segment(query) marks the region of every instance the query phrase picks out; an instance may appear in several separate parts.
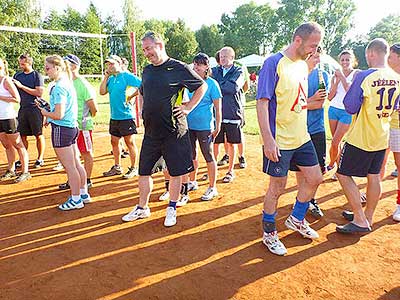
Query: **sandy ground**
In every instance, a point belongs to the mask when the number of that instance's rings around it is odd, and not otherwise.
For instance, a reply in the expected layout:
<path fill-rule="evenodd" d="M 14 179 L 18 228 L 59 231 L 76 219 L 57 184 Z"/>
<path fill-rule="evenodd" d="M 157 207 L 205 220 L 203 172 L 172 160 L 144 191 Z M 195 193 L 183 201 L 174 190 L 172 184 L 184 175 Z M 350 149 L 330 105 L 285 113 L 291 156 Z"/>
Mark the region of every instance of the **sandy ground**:
<path fill-rule="evenodd" d="M 163 177 L 158 173 L 154 178 L 155 186 L 150 200 L 151 218 L 124 224 L 121 219 L 138 201 L 137 178 L 125 181 L 118 176 L 109 178 L 102 177 L 102 172 L 109 169 L 113 163 L 107 132 L 103 129 L 95 132 L 95 165 L 92 178 L 95 185 L 90 191 L 94 201 L 81 210 L 62 212 L 55 207 L 67 198 L 69 191 L 59 191 L 57 186 L 66 180 L 66 174 L 51 170 L 57 162 L 52 147 L 46 149 L 46 165 L 41 169 L 32 169 L 32 180 L 18 184 L 0 181 L 0 299 L 347 299 L 383 299 L 400 300 L 400 225 L 392 220 L 391 214 L 395 207 L 396 180 L 389 176 L 384 179 L 382 200 L 378 204 L 372 232 L 364 236 L 343 236 L 335 232 L 335 225 L 345 223 L 341 216 L 342 209 L 349 207 L 338 182 L 325 182 L 319 187 L 317 196 L 326 216 L 320 220 L 306 217 L 320 234 L 319 240 L 311 241 L 285 228 L 283 222 L 290 212 L 297 190 L 294 175 L 290 175 L 285 193 L 280 199 L 277 223 L 280 237 L 288 249 L 288 255 L 281 257 L 271 254 L 262 243 L 261 213 L 263 197 L 268 180 L 261 170 L 261 152 L 257 137 L 248 136 L 246 154 L 249 163 L 246 169 L 237 169 L 235 181 L 230 184 L 218 183 L 219 197 L 211 202 L 202 202 L 200 198 L 208 184 L 201 181 L 199 189 L 191 194 L 191 201 L 184 207 L 178 209 L 178 224 L 170 229 L 163 226 L 166 203 L 157 200 L 163 189 Z M 0 151 L 0 172 L 4 172 L 6 167 L 4 151 Z M 31 166 L 36 154 L 33 140 L 30 139 Z M 365 180 L 359 179 L 359 188 L 365 190 Z M 393 169 L 393 160 L 390 159 L 387 174 Z M 220 180 L 226 170 L 223 166 L 219 173 Z M 200 176 L 207 171 L 201 163 Z M 123 159 L 123 167 L 128 167 L 128 159 Z M 141 136 L 136 138 L 140 145 Z M 46 129 L 47 143 L 49 134 Z"/>

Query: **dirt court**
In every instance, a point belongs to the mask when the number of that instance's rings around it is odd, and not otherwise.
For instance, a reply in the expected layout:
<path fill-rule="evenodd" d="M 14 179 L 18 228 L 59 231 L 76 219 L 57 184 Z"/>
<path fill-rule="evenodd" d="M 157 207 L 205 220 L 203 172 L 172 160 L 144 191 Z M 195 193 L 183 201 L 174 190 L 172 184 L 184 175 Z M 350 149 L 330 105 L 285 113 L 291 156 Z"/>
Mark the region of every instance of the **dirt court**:
<path fill-rule="evenodd" d="M 262 231 L 261 222 L 262 203 L 268 177 L 261 172 L 261 154 L 257 136 L 248 136 L 246 154 L 249 163 L 246 169 L 237 169 L 235 181 L 230 184 L 218 183 L 219 197 L 211 202 L 203 202 L 199 199 L 207 186 L 207 182 L 200 182 L 199 190 L 191 193 L 191 201 L 184 207 L 178 208 L 178 224 L 170 229 L 163 226 L 166 202 L 158 201 L 158 196 L 164 191 L 162 174 L 157 174 L 150 204 L 152 214 L 150 218 L 124 224 L 121 219 L 138 201 L 137 179 L 123 180 L 119 176 L 108 178 L 102 177 L 102 172 L 109 169 L 113 163 L 109 138 L 105 128 L 94 132 L 95 146 L 95 165 L 92 178 L 94 185 L 90 192 L 94 201 L 80 210 L 65 212 L 59 211 L 56 206 L 66 200 L 69 191 L 58 191 L 58 185 L 66 180 L 66 174 L 52 170 L 56 163 L 55 155 L 49 141 L 49 129 L 46 129 L 47 147 L 44 168 L 31 170 L 33 176 L 31 180 L 18 184 L 0 181 L 0 299 L 216 299 L 323 299 L 364 300 L 371 299 L 400 300 L 400 224 L 393 222 L 391 215 L 395 207 L 396 180 L 389 176 L 384 179 L 382 199 L 378 205 L 373 226 L 373 232 L 364 236 L 343 236 L 335 232 L 335 224 L 345 224 L 340 212 L 345 208 L 349 208 L 338 182 L 325 182 L 319 187 L 317 197 L 326 216 L 320 220 L 307 217 L 321 237 L 314 242 L 286 229 L 283 223 L 290 212 L 297 190 L 294 175 L 290 175 L 285 193 L 280 199 L 277 223 L 280 237 L 289 250 L 285 258 L 272 255 L 261 242 Z M 6 168 L 4 151 L 0 150 L 0 172 L 4 172 Z M 30 138 L 31 166 L 36 154 L 34 143 Z M 388 165 L 387 174 L 394 169 L 392 157 Z M 206 172 L 205 163 L 201 163 L 200 176 Z M 365 189 L 365 180 L 358 180 L 360 189 Z M 127 157 L 121 161 L 125 169 L 129 164 Z M 219 170 L 219 179 L 223 177 L 226 167 Z M 140 145 L 141 134 L 136 138 Z"/>

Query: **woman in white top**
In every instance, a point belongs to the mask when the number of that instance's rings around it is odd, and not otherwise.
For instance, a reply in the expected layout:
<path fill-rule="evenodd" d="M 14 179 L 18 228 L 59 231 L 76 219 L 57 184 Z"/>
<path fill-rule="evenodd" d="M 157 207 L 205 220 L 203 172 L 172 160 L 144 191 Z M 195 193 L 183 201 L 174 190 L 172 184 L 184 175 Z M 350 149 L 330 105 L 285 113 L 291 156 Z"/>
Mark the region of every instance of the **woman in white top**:
<path fill-rule="evenodd" d="M 330 129 L 331 130 L 332 138 L 331 146 L 329 152 L 330 158 L 330 162 L 327 168 L 327 174 L 330 178 L 336 171 L 336 164 L 340 151 L 340 144 L 343 138 L 350 126 L 352 120 L 352 116 L 346 112 L 343 102 L 345 95 L 349 88 L 357 71 L 354 67 L 356 63 L 355 56 L 351 50 L 343 50 L 339 56 L 339 62 L 342 68 L 335 71 L 333 78 L 332 76 L 331 88 L 328 97 L 330 101 L 330 105 L 328 113 Z"/>
<path fill-rule="evenodd" d="M 16 177 L 15 168 L 15 151 L 17 149 L 22 166 L 22 173 L 14 180 L 17 182 L 25 181 L 31 177 L 28 168 L 29 159 L 27 151 L 22 142 L 19 132 L 17 132 L 17 114 L 14 108 L 14 103 L 20 103 L 20 97 L 17 88 L 8 75 L 7 62 L 0 58 L 0 141 L 6 151 L 8 166 L 7 171 L 1 176 L 1 180 L 7 180 Z"/>

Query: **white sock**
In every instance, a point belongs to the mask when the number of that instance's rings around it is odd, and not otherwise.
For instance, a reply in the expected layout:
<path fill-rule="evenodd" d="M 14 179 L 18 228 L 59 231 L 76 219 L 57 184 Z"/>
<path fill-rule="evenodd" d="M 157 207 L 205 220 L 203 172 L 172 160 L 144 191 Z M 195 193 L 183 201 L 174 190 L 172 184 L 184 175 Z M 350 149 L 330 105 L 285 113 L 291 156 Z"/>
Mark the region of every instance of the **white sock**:
<path fill-rule="evenodd" d="M 72 200 L 75 202 L 79 202 L 80 200 L 80 195 L 72 195 Z"/>
<path fill-rule="evenodd" d="M 86 183 L 83 188 L 80 188 L 80 194 L 83 195 L 88 194 L 88 188 Z"/>

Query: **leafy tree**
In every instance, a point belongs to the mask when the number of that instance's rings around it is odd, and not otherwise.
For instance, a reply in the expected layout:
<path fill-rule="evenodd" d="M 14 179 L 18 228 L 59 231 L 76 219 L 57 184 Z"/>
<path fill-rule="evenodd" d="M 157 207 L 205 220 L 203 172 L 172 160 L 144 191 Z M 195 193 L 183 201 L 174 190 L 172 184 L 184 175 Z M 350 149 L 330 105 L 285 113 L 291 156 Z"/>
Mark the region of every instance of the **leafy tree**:
<path fill-rule="evenodd" d="M 185 24 L 183 20 L 179 19 L 176 23 L 169 22 L 166 24 L 167 28 L 165 32 L 166 42 L 166 49 L 169 55 L 169 56 L 187 63 L 191 62 L 196 52 L 198 45 L 196 40 L 195 35 Z"/>
<path fill-rule="evenodd" d="M 198 43 L 198 51 L 208 54 L 210 56 L 214 56 L 214 54 L 224 46 L 224 41 L 223 37 L 220 33 L 217 26 L 218 25 L 214 25 L 209 26 L 203 25 L 200 29 L 195 32 L 195 36 Z"/>
<path fill-rule="evenodd" d="M 219 25 L 220 32 L 224 35 L 224 43 L 234 48 L 237 56 L 240 57 L 255 53 L 265 54 L 268 50 L 268 45 L 270 45 L 272 36 L 275 29 L 272 25 L 272 19 L 274 11 L 268 4 L 257 6 L 252 0 L 250 3 L 239 6 L 231 15 L 223 14 L 221 18 L 221 25 Z"/>
<path fill-rule="evenodd" d="M 342 50 L 346 49 L 350 49 L 353 50 L 355 56 L 358 64 L 358 68 L 361 69 L 367 69 L 368 67 L 365 56 L 365 51 L 366 47 L 368 44 L 368 36 L 358 35 L 352 41 L 348 41 L 348 43 L 344 46 Z"/>
<path fill-rule="evenodd" d="M 400 15 L 389 15 L 380 21 L 372 28 L 368 34 L 368 35 L 371 40 L 375 38 L 383 38 L 387 40 L 389 44 L 398 43 L 400 42 Z"/>
<path fill-rule="evenodd" d="M 323 42 L 328 53 L 338 54 L 343 46 L 345 36 L 352 26 L 352 18 L 355 11 L 355 5 L 353 0 L 280 0 L 281 6 L 277 9 L 274 22 L 279 29 L 275 36 L 274 52 L 281 49 L 291 41 L 292 35 L 296 27 L 307 21 L 316 21 L 324 27 L 326 32 L 325 37 Z"/>
<path fill-rule="evenodd" d="M 36 61 L 40 60 L 38 46 L 40 38 L 40 35 L 27 33 L 9 32 L 3 31 L 0 34 L 0 56 L 8 61 L 11 74 L 18 70 L 18 63 L 17 59 L 21 53 L 29 53 Z M 2 0 L 0 3 L 0 19 L 2 25 L 35 28 L 39 27 L 40 21 L 40 9 L 38 1 L 34 0 Z"/>

